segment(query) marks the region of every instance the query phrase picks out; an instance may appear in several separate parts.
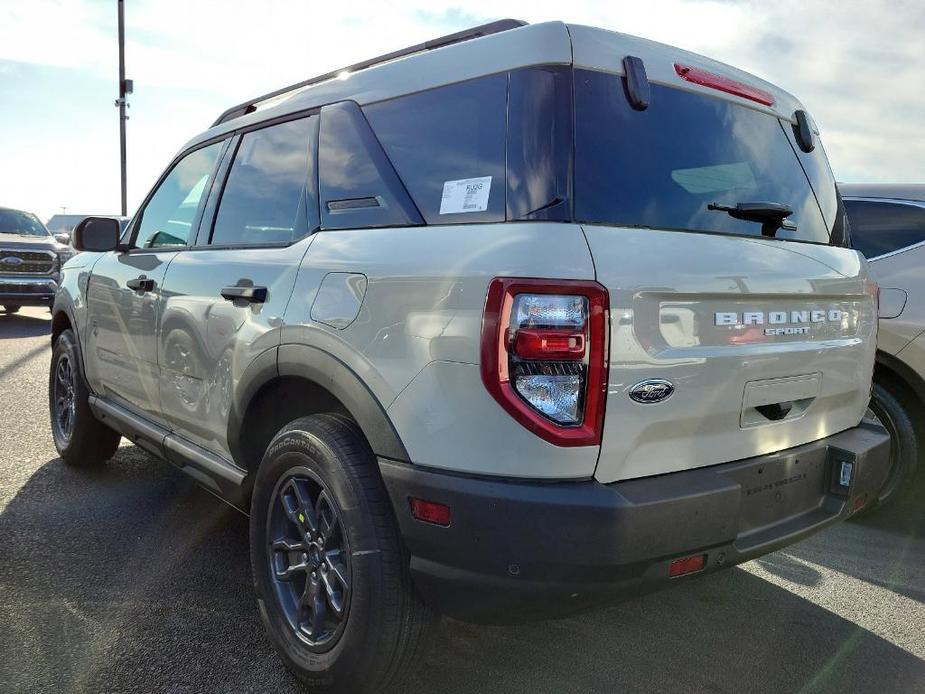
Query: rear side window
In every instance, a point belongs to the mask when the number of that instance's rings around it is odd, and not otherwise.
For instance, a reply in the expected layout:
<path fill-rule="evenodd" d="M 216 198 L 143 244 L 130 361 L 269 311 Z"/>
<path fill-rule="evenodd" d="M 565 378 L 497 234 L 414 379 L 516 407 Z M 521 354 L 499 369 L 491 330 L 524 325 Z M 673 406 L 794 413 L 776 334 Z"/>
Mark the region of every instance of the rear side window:
<path fill-rule="evenodd" d="M 913 204 L 845 199 L 844 203 L 848 214 L 852 246 L 868 258 L 873 258 L 905 248 L 925 241 L 925 208 Z"/>
<path fill-rule="evenodd" d="M 510 72 L 508 111 L 507 186 L 507 220 L 533 220 L 566 221 L 571 219 L 571 157 L 573 142 L 572 117 L 572 83 L 571 70 L 558 66 L 528 68 Z"/>
<path fill-rule="evenodd" d="M 318 226 L 312 159 L 317 130 L 317 116 L 285 122 L 246 133 L 242 136 L 225 184 L 213 229 L 211 243 L 215 245 L 268 245 L 289 243 L 305 235 Z"/>
<path fill-rule="evenodd" d="M 426 222 L 434 224 L 505 221 L 505 138 L 508 77 L 505 73 L 439 88 L 364 107 L 364 111 L 374 131 Z"/>
<path fill-rule="evenodd" d="M 829 243 L 830 232 L 808 181 L 778 118 L 721 99 L 652 84 L 650 106 L 642 112 L 631 109 L 620 76 L 576 69 L 575 76 L 576 145 L 575 178 L 575 217 L 583 222 L 746 235 L 761 235 L 761 223 L 731 217 L 726 212 L 708 209 L 709 204 L 734 205 L 740 202 L 778 202 L 794 211 L 788 220 L 797 224 L 796 230 L 778 229 L 777 238 Z"/>
<path fill-rule="evenodd" d="M 326 229 L 343 229 L 373 227 L 419 225 L 423 220 L 356 102 L 340 102 L 323 108 L 321 112 L 318 167 L 322 226 Z"/>

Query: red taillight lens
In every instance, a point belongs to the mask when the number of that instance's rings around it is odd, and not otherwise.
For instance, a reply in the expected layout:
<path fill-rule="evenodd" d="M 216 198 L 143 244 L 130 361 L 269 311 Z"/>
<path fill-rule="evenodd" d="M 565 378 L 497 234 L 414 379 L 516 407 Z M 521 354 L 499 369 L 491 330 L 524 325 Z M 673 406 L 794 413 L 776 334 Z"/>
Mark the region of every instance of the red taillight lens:
<path fill-rule="evenodd" d="M 704 569 L 706 561 L 706 554 L 702 554 L 675 560 L 670 563 L 669 568 L 669 577 L 676 577 L 700 571 Z"/>
<path fill-rule="evenodd" d="M 518 329 L 514 335 L 513 344 L 513 351 L 520 358 L 534 360 L 582 360 L 585 355 L 585 336 L 583 332 L 575 332 L 566 330 L 548 329 Z"/>
<path fill-rule="evenodd" d="M 675 63 L 674 67 L 677 74 L 686 81 L 728 93 L 763 104 L 771 107 L 775 102 L 774 96 L 766 91 L 739 81 L 705 70 Z"/>
<path fill-rule="evenodd" d="M 563 447 L 600 444 L 607 379 L 606 348 L 608 301 L 606 289 L 592 281 L 535 280 L 495 278 L 489 286 L 482 329 L 481 368 L 483 382 L 496 401 L 520 423 L 547 441 Z"/>
<path fill-rule="evenodd" d="M 449 506 L 440 503 L 413 497 L 409 499 L 412 516 L 419 520 L 430 523 L 443 526 L 449 526 L 451 514 Z"/>

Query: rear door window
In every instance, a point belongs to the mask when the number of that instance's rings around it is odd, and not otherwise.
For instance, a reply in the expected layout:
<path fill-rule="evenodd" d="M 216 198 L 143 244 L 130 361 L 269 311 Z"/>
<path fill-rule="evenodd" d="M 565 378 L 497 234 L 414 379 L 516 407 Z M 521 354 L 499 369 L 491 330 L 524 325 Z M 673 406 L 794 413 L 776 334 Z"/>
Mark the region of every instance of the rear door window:
<path fill-rule="evenodd" d="M 868 258 L 873 258 L 905 248 L 925 241 L 925 208 L 909 203 L 871 201 L 846 199 L 844 203 L 848 214 L 852 246 Z"/>
<path fill-rule="evenodd" d="M 241 138 L 222 193 L 212 232 L 211 245 L 238 245 L 251 246 L 285 244 L 304 236 L 318 227 L 317 200 L 313 161 L 314 144 L 317 136 L 317 115 L 285 122 L 245 133 Z"/>
<path fill-rule="evenodd" d="M 620 76 L 591 71 L 575 70 L 576 135 L 575 216 L 581 222 L 746 235 L 761 235 L 761 223 L 733 218 L 727 213 L 707 208 L 712 203 L 733 206 L 740 202 L 778 202 L 793 210 L 788 220 L 796 224 L 796 229 L 777 229 L 777 238 L 828 243 L 831 229 L 824 219 L 809 182 L 778 118 L 722 99 L 652 84 L 650 106 L 642 112 L 630 107 Z"/>
<path fill-rule="evenodd" d="M 402 97 L 364 107 L 364 111 L 374 131 L 426 222 L 434 224 L 505 221 L 505 137 L 508 76 L 498 74 Z"/>

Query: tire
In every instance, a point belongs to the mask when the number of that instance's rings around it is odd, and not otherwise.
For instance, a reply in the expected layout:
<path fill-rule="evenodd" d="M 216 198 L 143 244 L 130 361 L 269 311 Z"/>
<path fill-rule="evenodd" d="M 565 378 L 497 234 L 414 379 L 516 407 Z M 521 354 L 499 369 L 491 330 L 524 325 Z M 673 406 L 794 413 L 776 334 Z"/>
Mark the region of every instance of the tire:
<path fill-rule="evenodd" d="M 56 449 L 64 462 L 72 467 L 87 468 L 102 465 L 113 456 L 118 447 L 121 436 L 95 418 L 88 404 L 89 395 L 81 370 L 81 364 L 73 331 L 69 329 L 62 332 L 53 345 L 49 382 L 49 407 L 52 433 Z"/>
<path fill-rule="evenodd" d="M 870 511 L 897 502 L 911 489 L 914 480 L 918 463 L 919 445 L 909 407 L 906 402 L 881 383 L 875 381 L 870 407 L 872 413 L 889 432 L 891 439 L 890 453 L 891 465 L 889 475 L 877 496 L 877 504 L 870 506 Z"/>
<path fill-rule="evenodd" d="M 421 659 L 421 649 L 437 619 L 416 594 L 410 580 L 408 564 L 390 502 L 372 452 L 356 424 L 340 414 L 318 414 L 296 420 L 282 429 L 269 445 L 256 475 L 250 515 L 250 553 L 260 615 L 272 642 L 291 672 L 314 691 L 362 693 L 378 692 L 401 681 Z M 322 541 L 312 527 L 326 531 Z"/>
<path fill-rule="evenodd" d="M 19 305 L 4 305 L 4 312 L 7 314 L 15 314 L 20 310 L 21 306 Z"/>

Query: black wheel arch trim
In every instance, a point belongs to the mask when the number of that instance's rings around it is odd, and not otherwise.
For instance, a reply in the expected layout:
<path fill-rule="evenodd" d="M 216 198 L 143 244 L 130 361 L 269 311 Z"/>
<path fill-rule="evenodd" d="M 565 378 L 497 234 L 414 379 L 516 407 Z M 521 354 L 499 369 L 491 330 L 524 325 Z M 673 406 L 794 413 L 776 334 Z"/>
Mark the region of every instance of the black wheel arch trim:
<path fill-rule="evenodd" d="M 69 295 L 59 290 L 56 294 L 51 310 L 52 318 L 52 326 L 57 315 L 63 313 L 67 318 L 69 326 L 75 337 L 74 346 L 77 354 L 79 366 L 79 375 L 89 393 L 94 393 L 86 377 L 86 366 L 83 353 L 80 328 L 75 316 L 73 306 L 73 301 Z M 55 335 L 52 327 L 50 338 L 53 349 L 54 347 Z"/>
<path fill-rule="evenodd" d="M 348 365 L 329 353 L 315 347 L 299 343 L 287 343 L 261 353 L 248 367 L 238 384 L 228 427 L 228 442 L 235 460 L 242 460 L 243 447 L 241 425 L 250 402 L 262 387 L 277 377 L 300 377 L 325 389 L 338 399 L 356 421 L 376 455 L 393 460 L 410 461 L 408 454 L 383 406 L 355 372 Z"/>
<path fill-rule="evenodd" d="M 878 350 L 876 354 L 876 365 L 881 366 L 900 377 L 909 387 L 915 395 L 921 404 L 925 405 L 925 380 L 913 369 L 906 364 L 897 356 Z"/>

